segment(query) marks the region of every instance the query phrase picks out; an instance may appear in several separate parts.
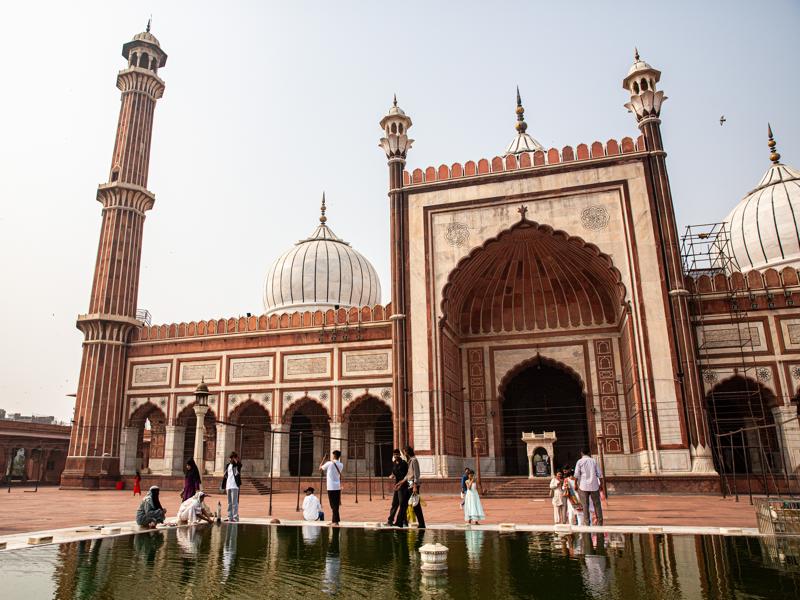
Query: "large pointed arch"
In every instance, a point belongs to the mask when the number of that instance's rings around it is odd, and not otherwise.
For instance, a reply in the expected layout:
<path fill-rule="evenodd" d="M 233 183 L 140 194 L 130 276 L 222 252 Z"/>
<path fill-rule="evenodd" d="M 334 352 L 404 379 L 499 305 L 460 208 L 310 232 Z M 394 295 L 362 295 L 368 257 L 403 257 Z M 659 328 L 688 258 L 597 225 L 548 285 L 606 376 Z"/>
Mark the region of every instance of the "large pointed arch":
<path fill-rule="evenodd" d="M 450 274 L 443 290 L 441 306 L 443 315 L 452 329 L 460 335 L 609 325 L 618 323 L 626 293 L 620 274 L 609 257 L 592 244 L 564 232 L 524 219 L 490 239 L 463 258 Z"/>

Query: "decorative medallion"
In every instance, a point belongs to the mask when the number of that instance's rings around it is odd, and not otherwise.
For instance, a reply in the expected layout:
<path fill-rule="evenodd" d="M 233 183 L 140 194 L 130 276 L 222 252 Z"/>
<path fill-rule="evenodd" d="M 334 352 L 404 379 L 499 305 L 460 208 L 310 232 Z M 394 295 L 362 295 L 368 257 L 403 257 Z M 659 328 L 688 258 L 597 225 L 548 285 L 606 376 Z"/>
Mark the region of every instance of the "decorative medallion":
<path fill-rule="evenodd" d="M 588 230 L 601 230 L 607 228 L 609 221 L 609 215 L 607 211 L 604 207 L 595 205 L 583 209 L 580 216 L 583 227 Z"/>
<path fill-rule="evenodd" d="M 389 388 L 384 388 L 381 393 L 381 398 L 385 401 L 389 402 L 387 401 L 391 400 L 392 394 L 391 389 Z"/>
<path fill-rule="evenodd" d="M 237 403 L 238 401 L 238 397 L 236 396 L 230 396 L 230 404 L 233 405 Z"/>
<path fill-rule="evenodd" d="M 320 400 L 325 401 L 327 401 L 328 397 L 328 393 L 324 391 L 322 392 L 321 392 L 319 396 Z"/>
<path fill-rule="evenodd" d="M 793 379 L 800 379 L 800 366 L 796 366 L 791 369 L 791 371 Z"/>
<path fill-rule="evenodd" d="M 718 376 L 716 372 L 712 370 L 704 370 L 702 375 L 705 382 L 709 384 L 713 384 L 717 382 Z"/>
<path fill-rule="evenodd" d="M 183 406 L 186 402 L 186 400 L 185 398 L 181 398 L 179 401 L 179 405 Z"/>
<path fill-rule="evenodd" d="M 166 405 L 166 401 L 167 402 L 165 398 L 163 398 L 160 400 L 160 404 L 162 407 Z"/>
<path fill-rule="evenodd" d="M 458 247 L 462 247 L 469 238 L 470 234 L 468 226 L 464 223 L 453 221 L 447 225 L 445 236 L 446 239 L 451 246 Z"/>
<path fill-rule="evenodd" d="M 342 396 L 343 400 L 348 401 L 352 400 L 353 395 L 351 390 L 345 390 Z"/>
<path fill-rule="evenodd" d="M 287 402 L 292 402 L 293 398 L 293 395 L 290 393 L 286 393 L 284 397 L 284 400 Z"/>
<path fill-rule="evenodd" d="M 771 369 L 764 367 L 759 367 L 757 370 L 757 378 L 761 381 L 771 381 Z"/>

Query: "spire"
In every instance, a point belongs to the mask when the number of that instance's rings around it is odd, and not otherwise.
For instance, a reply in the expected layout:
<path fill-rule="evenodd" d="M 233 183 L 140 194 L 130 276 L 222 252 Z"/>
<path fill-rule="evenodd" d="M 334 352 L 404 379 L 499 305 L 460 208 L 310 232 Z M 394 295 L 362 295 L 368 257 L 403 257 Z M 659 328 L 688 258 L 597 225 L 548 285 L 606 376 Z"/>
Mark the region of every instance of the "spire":
<path fill-rule="evenodd" d="M 770 149 L 770 159 L 774 165 L 779 163 L 781 156 L 776 150 L 776 143 L 773 137 L 773 133 L 770 125 L 768 122 L 768 145 Z"/>
<path fill-rule="evenodd" d="M 638 47 L 635 47 L 634 52 L 634 62 L 636 62 L 640 61 L 640 56 L 638 51 Z"/>
<path fill-rule="evenodd" d="M 325 224 L 327 220 L 327 217 L 325 216 L 326 210 L 326 205 L 325 192 L 323 191 L 321 206 L 321 214 L 319 219 L 321 224 Z"/>
<path fill-rule="evenodd" d="M 151 29 L 151 27 L 152 15 L 151 15 L 147 22 L 146 31 L 148 33 L 150 33 Z"/>
<path fill-rule="evenodd" d="M 396 107 L 397 107 L 397 101 L 396 92 L 393 97 L 393 106 Z"/>
<path fill-rule="evenodd" d="M 527 125 L 524 119 L 524 108 L 522 105 L 521 97 L 520 95 L 519 88 L 517 85 L 516 93 L 517 109 L 516 107 L 517 121 L 516 128 L 519 133 L 523 133 L 527 130 Z"/>

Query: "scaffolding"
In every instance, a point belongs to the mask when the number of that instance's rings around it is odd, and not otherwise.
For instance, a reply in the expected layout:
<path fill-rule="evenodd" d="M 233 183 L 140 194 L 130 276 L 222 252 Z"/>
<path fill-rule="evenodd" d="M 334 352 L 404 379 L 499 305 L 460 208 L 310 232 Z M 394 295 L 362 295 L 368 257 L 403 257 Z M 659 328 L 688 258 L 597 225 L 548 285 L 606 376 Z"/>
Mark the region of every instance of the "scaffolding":
<path fill-rule="evenodd" d="M 761 344 L 758 329 L 750 324 L 747 311 L 759 308 L 758 300 L 750 286 L 750 279 L 742 273 L 731 246 L 728 224 L 723 222 L 688 226 L 681 241 L 681 251 L 684 273 L 695 281 L 690 290 L 689 302 L 693 320 L 697 362 L 703 380 L 711 389 L 704 399 L 703 404 L 708 424 L 714 463 L 721 477 L 721 493 L 739 499 L 740 475 L 746 475 L 746 484 L 751 504 L 755 486 L 768 496 L 784 490 L 791 495 L 793 477 L 784 452 L 781 427 L 787 422 L 775 423 L 770 410 L 768 395 L 772 393 L 759 382 L 765 377 L 764 367 L 758 365 L 754 352 Z M 728 360 L 723 368 L 732 374 L 720 382 L 715 367 L 715 354 L 725 354 Z M 704 313 L 706 302 L 725 305 L 725 309 Z M 709 285 L 703 290 L 699 280 L 707 276 Z"/>

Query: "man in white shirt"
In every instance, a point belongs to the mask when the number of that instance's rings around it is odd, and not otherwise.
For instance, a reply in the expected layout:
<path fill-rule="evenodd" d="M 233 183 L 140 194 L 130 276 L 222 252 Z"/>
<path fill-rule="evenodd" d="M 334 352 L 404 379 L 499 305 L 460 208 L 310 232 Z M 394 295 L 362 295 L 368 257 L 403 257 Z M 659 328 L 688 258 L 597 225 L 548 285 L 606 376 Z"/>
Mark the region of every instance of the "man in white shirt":
<path fill-rule="evenodd" d="M 222 486 L 226 492 L 228 504 L 228 522 L 239 522 L 239 513 L 238 509 L 239 501 L 239 494 L 241 482 L 241 474 L 242 464 L 236 452 L 232 452 L 227 466 L 223 478 Z"/>
<path fill-rule="evenodd" d="M 322 506 L 319 499 L 314 494 L 315 488 L 311 487 L 305 489 L 306 496 L 303 502 L 303 516 L 306 521 L 319 521 L 322 513 Z"/>
<path fill-rule="evenodd" d="M 603 476 L 597 463 L 591 456 L 588 448 L 583 448 L 581 452 L 583 456 L 577 461 L 574 473 L 578 494 L 587 518 L 589 514 L 589 499 L 591 498 L 597 519 L 597 525 L 603 525 L 603 517 L 600 494 Z"/>
<path fill-rule="evenodd" d="M 337 450 L 332 451 L 333 460 L 326 461 L 324 456 L 322 463 L 319 468 L 326 474 L 326 481 L 328 498 L 332 513 L 332 524 L 338 526 L 340 521 L 339 508 L 341 501 L 341 473 L 343 469 L 343 465 L 340 460 L 341 452 Z"/>

